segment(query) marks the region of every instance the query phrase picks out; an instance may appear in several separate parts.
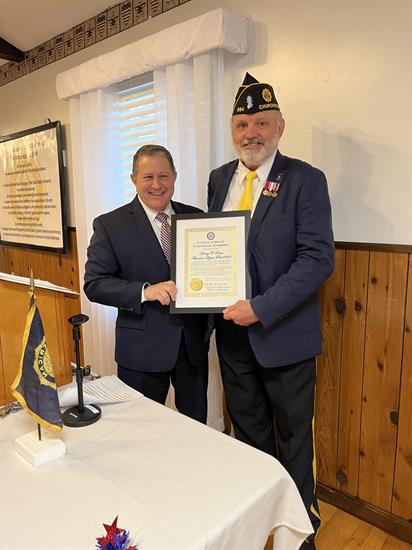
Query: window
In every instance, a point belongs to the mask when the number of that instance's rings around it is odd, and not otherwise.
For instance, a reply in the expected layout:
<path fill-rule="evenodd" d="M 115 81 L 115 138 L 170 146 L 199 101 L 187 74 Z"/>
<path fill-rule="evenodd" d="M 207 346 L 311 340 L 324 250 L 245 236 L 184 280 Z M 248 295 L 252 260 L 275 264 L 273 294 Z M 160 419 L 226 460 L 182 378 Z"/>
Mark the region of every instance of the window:
<path fill-rule="evenodd" d="M 122 191 L 122 199 L 123 203 L 131 202 L 135 194 L 135 190 L 130 180 L 130 175 L 132 168 L 132 158 L 137 149 L 143 145 L 155 142 L 155 116 L 153 75 L 151 73 L 120 83 L 116 88 L 119 137 L 119 146 L 118 155 L 120 159 L 120 184 Z"/>

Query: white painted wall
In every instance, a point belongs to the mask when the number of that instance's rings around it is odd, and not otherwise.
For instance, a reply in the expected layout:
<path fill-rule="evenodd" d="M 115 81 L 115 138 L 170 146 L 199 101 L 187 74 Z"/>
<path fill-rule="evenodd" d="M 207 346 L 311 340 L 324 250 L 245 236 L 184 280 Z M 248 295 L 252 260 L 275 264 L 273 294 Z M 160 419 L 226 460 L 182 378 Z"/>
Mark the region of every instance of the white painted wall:
<path fill-rule="evenodd" d="M 259 79 L 272 83 L 286 120 L 286 130 L 279 149 L 285 154 L 301 158 L 323 169 L 328 178 L 333 206 L 335 238 L 342 241 L 412 244 L 412 0 L 192 0 L 178 8 L 0 88 L 0 133 L 4 135 L 43 123 L 46 117 L 66 125 L 70 222 L 74 226 L 74 206 L 71 190 L 70 134 L 68 104 L 57 99 L 55 89 L 56 74 L 91 58 L 219 6 L 244 14 L 249 14 L 254 22 L 251 51 L 243 59 L 227 56 L 225 91 L 227 119 L 223 121 L 227 137 L 225 154 L 228 160 L 233 157 L 229 131 L 229 119 L 234 95 L 246 69 Z"/>

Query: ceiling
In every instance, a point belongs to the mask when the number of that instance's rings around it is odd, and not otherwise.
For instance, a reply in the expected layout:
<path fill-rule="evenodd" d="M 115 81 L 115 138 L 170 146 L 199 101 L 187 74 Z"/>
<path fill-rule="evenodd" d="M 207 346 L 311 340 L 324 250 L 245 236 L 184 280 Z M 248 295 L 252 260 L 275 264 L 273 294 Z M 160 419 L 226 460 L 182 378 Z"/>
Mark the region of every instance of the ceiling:
<path fill-rule="evenodd" d="M 0 0 L 0 38 L 11 44 L 15 47 L 24 52 L 42 44 L 56 35 L 68 30 L 105 10 L 111 6 L 117 5 L 121 0 L 9 0 Z M 7 60 L 0 59 L 0 65 L 7 64 Z"/>

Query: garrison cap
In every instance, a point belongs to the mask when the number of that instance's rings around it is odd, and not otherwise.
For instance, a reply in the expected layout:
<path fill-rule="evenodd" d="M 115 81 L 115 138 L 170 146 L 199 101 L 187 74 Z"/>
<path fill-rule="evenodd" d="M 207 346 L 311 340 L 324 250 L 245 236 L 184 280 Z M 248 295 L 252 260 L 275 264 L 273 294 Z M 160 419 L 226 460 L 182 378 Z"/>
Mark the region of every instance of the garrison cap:
<path fill-rule="evenodd" d="M 236 96 L 232 115 L 243 114 L 252 114 L 268 110 L 280 110 L 272 86 L 266 83 L 259 83 L 254 77 L 248 73 L 246 73 L 244 80 L 237 93 Z"/>

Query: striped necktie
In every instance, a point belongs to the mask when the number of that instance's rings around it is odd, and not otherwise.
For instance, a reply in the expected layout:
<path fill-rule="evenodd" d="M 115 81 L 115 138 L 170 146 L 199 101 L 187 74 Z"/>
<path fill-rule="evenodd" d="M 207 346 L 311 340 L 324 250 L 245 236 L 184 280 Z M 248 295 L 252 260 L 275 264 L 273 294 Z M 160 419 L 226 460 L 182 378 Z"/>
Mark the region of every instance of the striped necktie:
<path fill-rule="evenodd" d="M 165 256 L 168 263 L 170 264 L 171 260 L 171 227 L 168 222 L 168 215 L 164 212 L 159 212 L 156 216 L 156 220 L 160 221 L 161 225 L 160 231 L 160 235 L 161 245 Z"/>
<path fill-rule="evenodd" d="M 253 171 L 247 173 L 245 177 L 246 179 L 245 187 L 241 198 L 237 206 L 236 210 L 252 210 L 253 204 L 253 180 L 257 177 L 257 173 Z"/>

